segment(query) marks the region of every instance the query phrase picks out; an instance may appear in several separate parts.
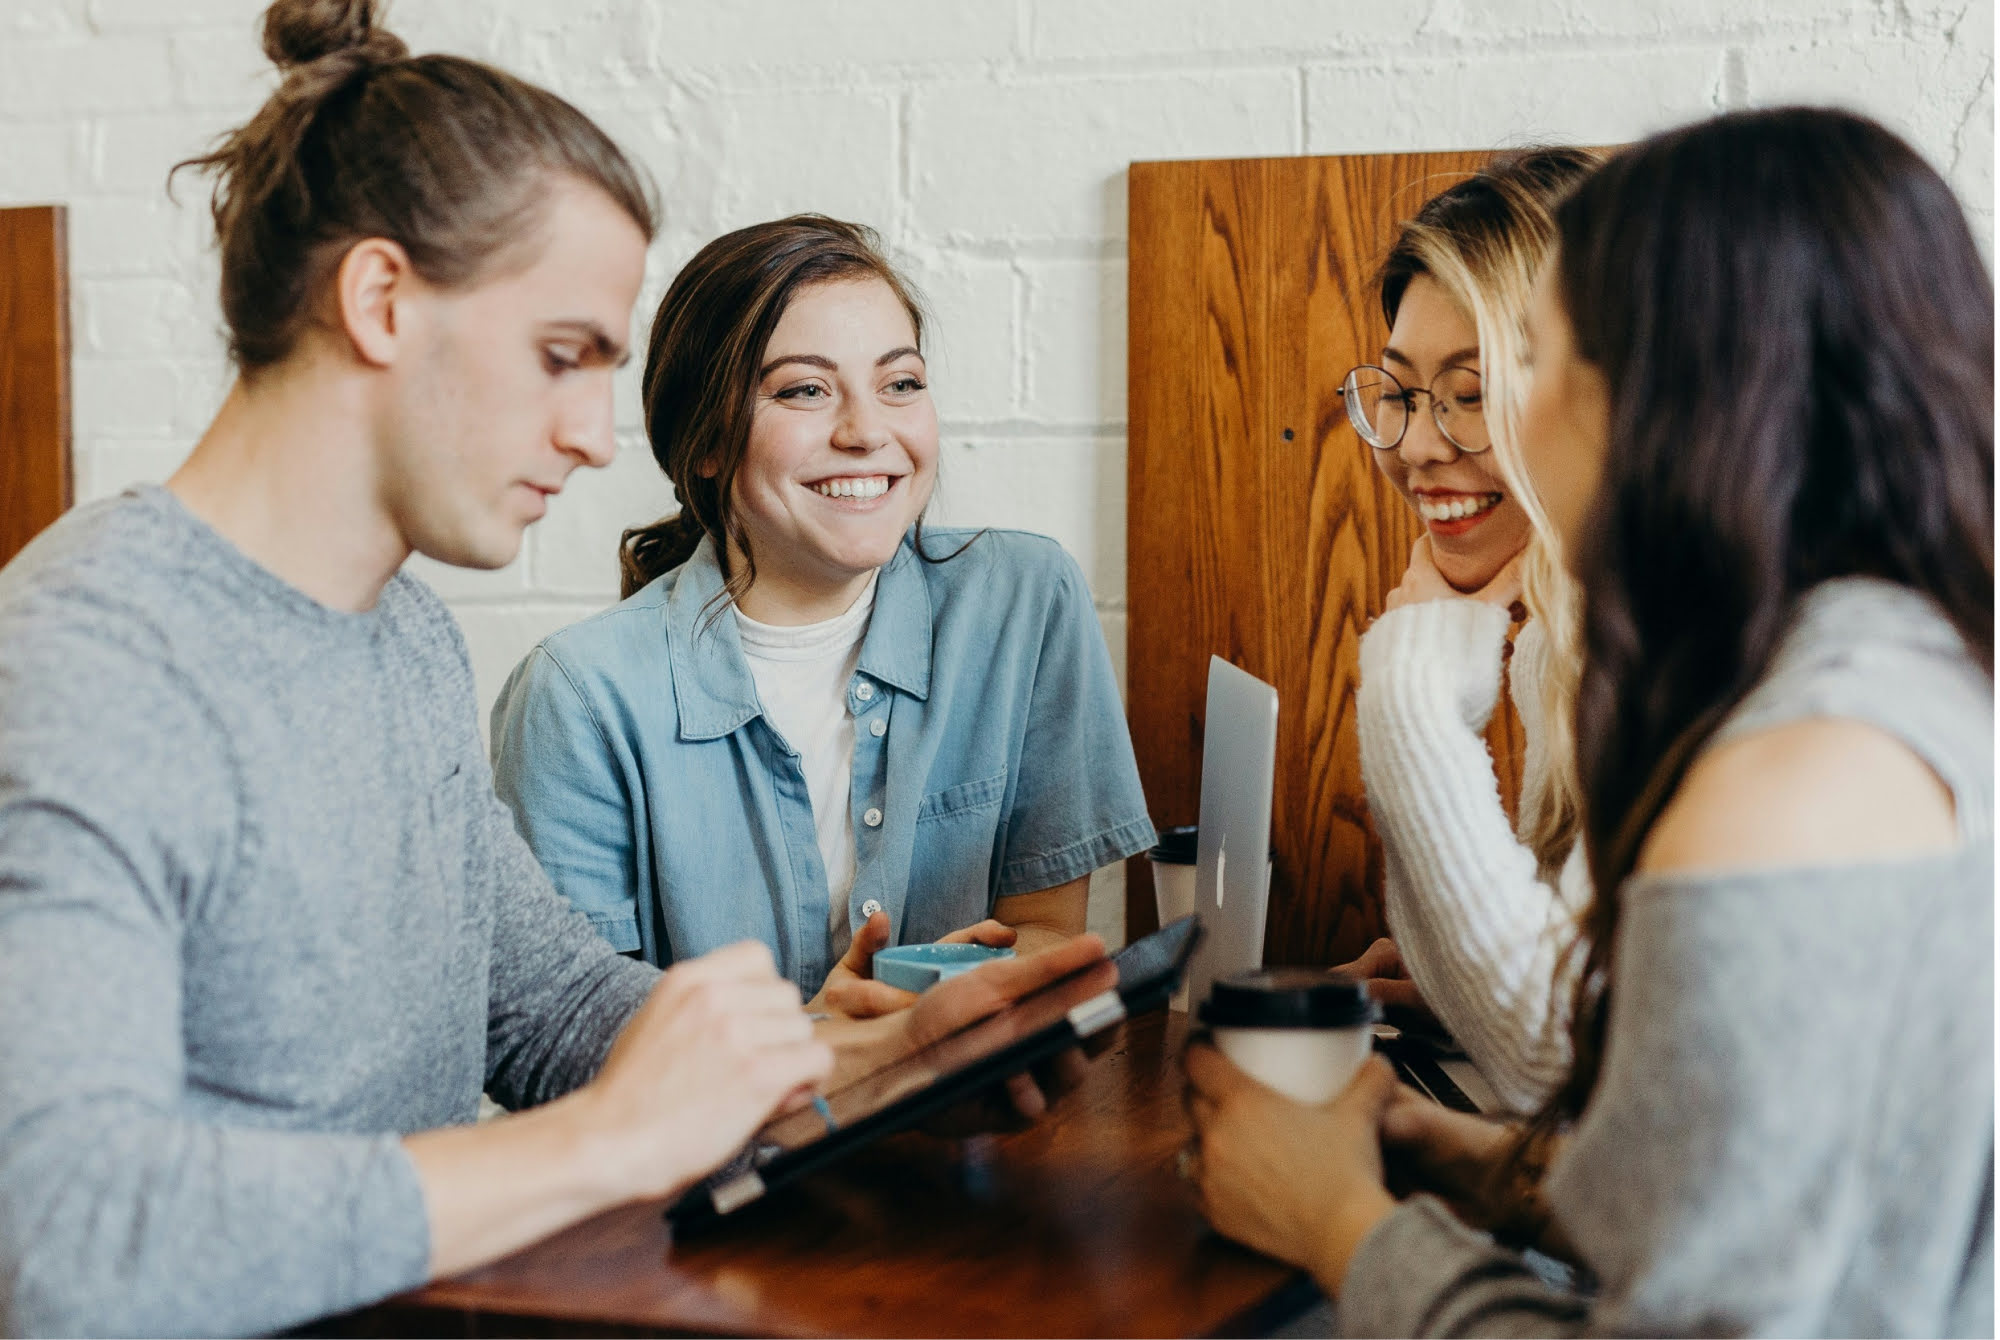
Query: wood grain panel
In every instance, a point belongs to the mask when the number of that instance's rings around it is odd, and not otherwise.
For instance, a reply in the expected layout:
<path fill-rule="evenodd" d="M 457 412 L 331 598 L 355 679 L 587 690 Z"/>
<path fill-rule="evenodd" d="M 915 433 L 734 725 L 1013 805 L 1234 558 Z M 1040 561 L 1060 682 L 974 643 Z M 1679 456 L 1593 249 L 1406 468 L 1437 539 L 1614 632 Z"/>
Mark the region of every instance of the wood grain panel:
<path fill-rule="evenodd" d="M 71 505 L 73 493 L 70 440 L 66 217 L 62 206 L 0 209 L 0 566 L 12 558 L 27 542 Z"/>
<path fill-rule="evenodd" d="M 1381 848 L 1367 817 L 1354 715 L 1360 637 L 1399 580 L 1419 529 L 1415 517 L 1379 474 L 1345 420 L 1337 389 L 1348 367 L 1376 359 L 1387 336 L 1371 280 L 1402 218 L 1486 156 L 1473 152 L 1134 164 L 1130 170 L 1128 563 L 1129 715 L 1152 816 L 1163 825 L 1196 822 L 1207 656 L 1217 653 L 1277 685 L 1281 698 L 1268 962 L 1330 964 L 1353 956 L 1383 930 Z M 1504 710 L 1489 734 L 1510 813 L 1519 791 L 1520 725 Z M 1129 869 L 1127 934 L 1141 934 L 1155 924 L 1150 878 L 1142 859 Z"/>

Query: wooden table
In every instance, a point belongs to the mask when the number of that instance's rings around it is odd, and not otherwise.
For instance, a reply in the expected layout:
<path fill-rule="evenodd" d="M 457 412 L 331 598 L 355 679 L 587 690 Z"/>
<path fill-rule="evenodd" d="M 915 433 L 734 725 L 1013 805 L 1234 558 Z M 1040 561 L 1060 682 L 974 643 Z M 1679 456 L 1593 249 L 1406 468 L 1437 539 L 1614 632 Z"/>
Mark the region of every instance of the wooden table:
<path fill-rule="evenodd" d="M 478 1272 L 437 1283 L 326 1327 L 347 1335 L 702 1334 L 944 1336 L 1143 1336 L 1251 1332 L 1283 1322 L 1318 1297 L 1308 1277 L 1221 1239 L 1206 1227 L 1191 1189 L 1173 1173 L 1175 1154 L 1187 1136 L 1177 1062 L 1186 1016 L 1158 1012 L 1127 1022 L 1113 1047 L 1092 1061 L 1088 1078 L 1030 1130 L 957 1142 L 914 1133 L 893 1138 L 733 1216 L 711 1231 L 675 1243 L 654 1204 L 610 1212 Z"/>

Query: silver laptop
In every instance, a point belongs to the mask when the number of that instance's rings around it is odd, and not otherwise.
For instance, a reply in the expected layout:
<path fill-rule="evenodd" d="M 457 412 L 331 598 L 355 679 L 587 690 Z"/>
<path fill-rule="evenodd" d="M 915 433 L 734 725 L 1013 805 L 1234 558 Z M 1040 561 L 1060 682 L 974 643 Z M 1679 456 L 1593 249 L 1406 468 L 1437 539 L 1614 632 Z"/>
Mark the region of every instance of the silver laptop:
<path fill-rule="evenodd" d="M 1215 979 L 1262 966 L 1270 869 L 1269 854 L 1278 703 L 1277 690 L 1219 657 L 1211 657 L 1206 702 L 1194 908 L 1206 933 L 1188 972 L 1188 1004 L 1198 1010 Z"/>

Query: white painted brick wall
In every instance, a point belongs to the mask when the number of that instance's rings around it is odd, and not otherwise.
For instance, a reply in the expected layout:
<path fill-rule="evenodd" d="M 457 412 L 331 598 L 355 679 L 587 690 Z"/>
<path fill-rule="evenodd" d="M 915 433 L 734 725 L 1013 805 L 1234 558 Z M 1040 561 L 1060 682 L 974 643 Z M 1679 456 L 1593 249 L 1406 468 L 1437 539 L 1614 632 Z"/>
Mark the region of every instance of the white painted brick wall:
<path fill-rule="evenodd" d="M 939 521 L 1035 528 L 1062 541 L 1088 574 L 1121 681 L 1124 650 L 1125 163 L 1147 158 L 1465 148 L 1557 138 L 1606 144 L 1714 110 L 1803 99 L 1853 104 L 1896 125 L 1953 180 L 1990 255 L 1993 212 L 1993 9 L 1979 0 L 1534 0 L 1279 0 L 1225 5 L 1209 0 L 802 0 L 399 0 L 391 19 L 413 46 L 487 58 L 552 86 L 596 116 L 658 180 L 667 206 L 634 334 L 674 270 L 710 235 L 801 208 L 854 217 L 880 228 L 934 309 L 934 383 L 945 426 Z M 71 206 L 78 482 L 86 499 L 167 475 L 183 457 L 228 385 L 200 182 L 184 180 L 177 205 L 163 193 L 167 168 L 252 112 L 272 81 L 253 38 L 261 0 L 0 0 L 0 204 L 64 201 Z M 661 513 L 671 500 L 642 439 L 635 365 L 618 384 L 621 455 L 610 471 L 576 478 L 508 570 L 472 574 L 421 564 L 460 615 L 486 700 L 534 640 L 615 598 L 617 531 Z M 1093 897 L 1093 923 L 1116 929 L 1120 882 L 1113 876 Z"/>

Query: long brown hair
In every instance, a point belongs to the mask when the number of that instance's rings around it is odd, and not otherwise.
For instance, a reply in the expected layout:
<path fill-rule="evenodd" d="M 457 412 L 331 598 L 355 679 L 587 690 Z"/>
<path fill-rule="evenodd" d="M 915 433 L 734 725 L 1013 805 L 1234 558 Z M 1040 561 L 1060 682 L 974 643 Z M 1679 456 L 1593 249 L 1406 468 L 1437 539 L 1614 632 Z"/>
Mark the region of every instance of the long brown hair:
<path fill-rule="evenodd" d="M 651 330 L 643 383 L 646 428 L 654 456 L 674 486 L 681 508 L 660 521 L 624 531 L 620 544 L 621 597 L 631 594 L 692 556 L 704 535 L 712 537 L 727 580 L 726 595 L 737 600 L 754 581 L 755 557 L 731 507 L 734 480 L 748 445 L 763 352 L 786 309 L 800 292 L 816 284 L 871 277 L 888 284 L 909 314 L 917 348 L 923 347 L 924 314 L 914 289 L 886 259 L 873 229 L 815 214 L 802 214 L 737 230 L 708 243 L 675 277 L 660 305 Z M 745 560 L 732 566 L 731 545 Z"/>
<path fill-rule="evenodd" d="M 1520 459 L 1519 424 L 1526 397 L 1525 325 L 1534 278 L 1555 245 L 1554 208 L 1601 161 L 1594 152 L 1576 147 L 1548 146 L 1498 153 L 1476 173 L 1428 199 L 1401 228 L 1377 276 L 1385 320 L 1393 327 L 1404 294 L 1413 278 L 1427 274 L 1473 322 L 1479 341 L 1486 417 L 1501 474 L 1531 523 L 1531 536 L 1524 562 L 1524 601 L 1543 629 L 1549 653 L 1540 690 L 1547 767 L 1531 778 L 1521 800 L 1522 829 L 1543 878 L 1554 882 L 1577 840 L 1580 799 L 1570 721 L 1574 701 L 1577 618 L 1576 590 L 1562 568 L 1559 542 Z"/>
<path fill-rule="evenodd" d="M 380 25 L 377 0 L 276 0 L 264 14 L 261 45 L 285 77 L 255 116 L 206 154 L 176 165 L 214 175 L 212 211 L 221 251 L 221 297 L 233 359 L 247 376 L 284 360 L 312 319 L 324 285 L 352 244 L 374 236 L 397 242 L 422 278 L 443 288 L 467 284 L 522 252 L 534 236 L 552 177 L 568 176 L 599 188 L 651 238 L 656 217 L 647 186 L 613 142 L 581 112 L 558 96 L 490 66 L 450 55 L 411 56 L 403 41 Z"/>
<path fill-rule="evenodd" d="M 1583 529 L 1575 566 L 1584 588 L 1584 658 L 1576 725 L 1593 891 L 1572 1013 L 1572 1072 L 1530 1129 L 1533 1144 L 1583 1112 L 1602 1070 L 1623 885 L 1645 839 L 1705 743 L 1767 670 L 1800 598 L 1817 583 L 1852 574 L 1887 579 L 1930 597 L 1991 676 L 1993 625 L 1993 295 L 1991 281 L 1952 191 L 1912 148 L 1875 122 L 1842 111 L 1795 108 L 1726 115 L 1650 139 L 1618 155 L 1559 208 L 1558 290 L 1581 356 L 1605 375 L 1612 400 L 1604 478 Z"/>

